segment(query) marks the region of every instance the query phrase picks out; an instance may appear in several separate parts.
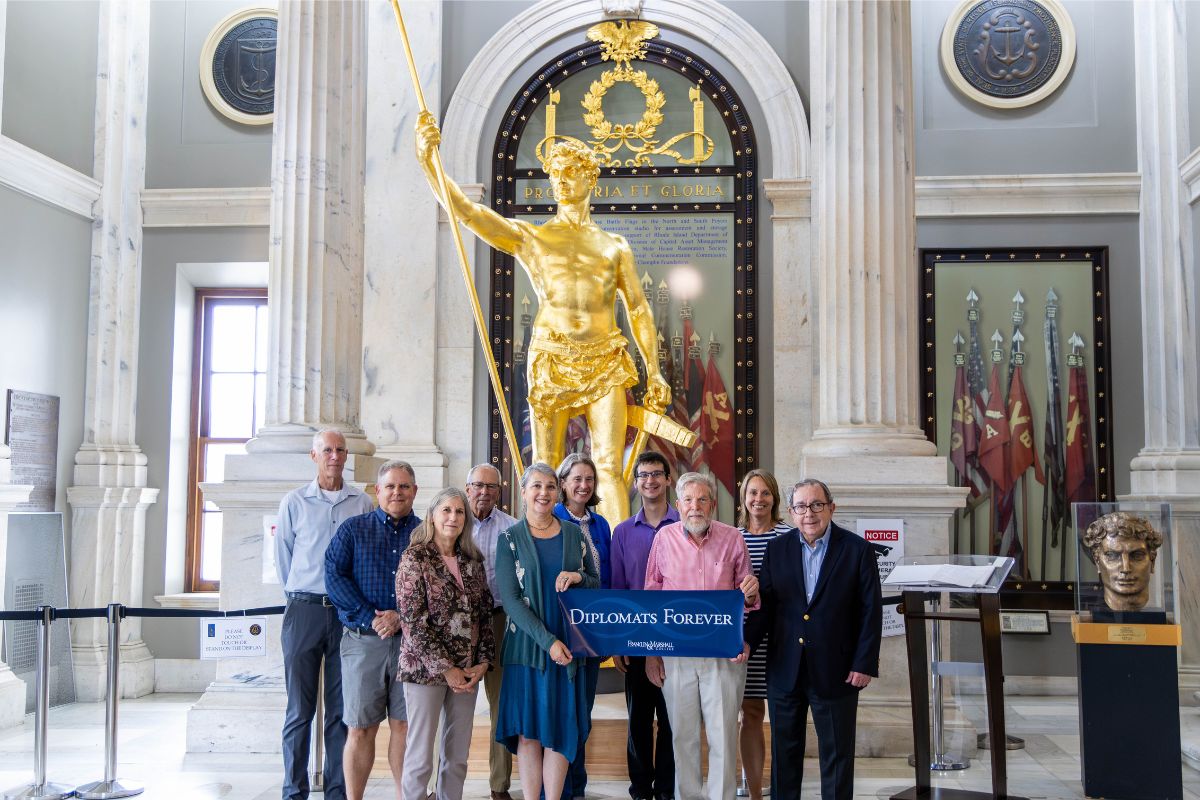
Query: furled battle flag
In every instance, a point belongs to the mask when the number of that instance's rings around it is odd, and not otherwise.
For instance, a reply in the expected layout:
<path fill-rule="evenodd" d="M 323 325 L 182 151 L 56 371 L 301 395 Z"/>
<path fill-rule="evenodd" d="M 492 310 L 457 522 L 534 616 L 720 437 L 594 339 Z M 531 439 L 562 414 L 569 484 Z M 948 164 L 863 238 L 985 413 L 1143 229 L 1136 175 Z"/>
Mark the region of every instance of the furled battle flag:
<path fill-rule="evenodd" d="M 1058 361 L 1059 341 L 1057 322 L 1057 297 L 1052 288 L 1047 294 L 1043 329 L 1047 372 L 1047 397 L 1043 449 L 1043 460 L 1046 476 L 1046 490 L 1043 496 L 1043 563 L 1047 560 L 1048 541 L 1056 547 L 1059 543 L 1059 533 L 1063 528 L 1066 517 L 1066 498 L 1065 494 L 1061 392 Z"/>
<path fill-rule="evenodd" d="M 708 466 L 718 480 L 724 485 L 731 495 L 736 496 L 733 443 L 734 437 L 733 411 L 728 394 L 718 371 L 715 356 L 710 353 L 704 383 L 702 437 Z"/>
<path fill-rule="evenodd" d="M 996 496 L 1007 490 L 1011 484 L 1006 445 L 1010 439 L 1010 434 L 1004 396 L 1000 383 L 999 363 L 993 363 L 988 390 L 988 400 L 981 426 L 982 440 L 979 447 L 979 464 L 991 482 Z"/>
<path fill-rule="evenodd" d="M 1096 500 L 1096 478 L 1091 441 L 1091 428 L 1089 390 L 1082 356 L 1072 353 L 1068 360 L 1070 365 L 1066 430 L 1065 454 L 1066 494 L 1068 503 L 1091 502 Z M 1072 347 L 1082 346 L 1083 342 L 1076 336 L 1072 336 Z"/>
<path fill-rule="evenodd" d="M 1035 472 L 1035 477 L 1041 484 L 1046 482 L 1036 453 L 1033 432 L 1031 408 L 1023 381 L 1022 368 L 1019 364 L 1014 370 L 1008 393 L 1008 404 L 1010 439 L 1010 484 L 1015 485 L 1021 476 L 1032 466 Z"/>
<path fill-rule="evenodd" d="M 979 445 L 979 432 L 975 414 L 975 404 L 968 389 L 965 365 L 962 355 L 956 353 L 955 383 L 953 397 L 950 459 L 958 473 L 958 484 L 971 486 L 972 496 L 977 496 L 982 492 L 974 479 L 972 466 L 976 459 Z"/>

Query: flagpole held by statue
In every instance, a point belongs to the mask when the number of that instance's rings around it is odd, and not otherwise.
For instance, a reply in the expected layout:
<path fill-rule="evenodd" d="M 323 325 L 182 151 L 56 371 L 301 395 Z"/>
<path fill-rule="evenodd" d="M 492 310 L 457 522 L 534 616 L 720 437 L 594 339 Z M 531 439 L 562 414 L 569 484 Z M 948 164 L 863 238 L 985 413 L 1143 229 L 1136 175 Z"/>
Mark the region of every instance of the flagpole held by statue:
<path fill-rule="evenodd" d="M 599 165 L 590 147 L 576 140 L 547 141 L 543 162 L 557 203 L 555 216 L 540 226 L 503 216 L 468 199 L 445 174 L 438 151 L 440 132 L 425 103 L 398 0 L 392 1 L 420 111 L 417 124 L 417 157 L 438 200 L 446 209 L 507 442 L 519 476 L 523 471 L 520 448 L 508 409 L 458 225 L 460 221 L 490 246 L 515 257 L 527 272 L 538 300 L 526 362 L 533 440 L 533 459 L 555 465 L 563 458 L 567 422 L 580 413 L 587 419 L 597 471 L 600 514 L 615 521 L 628 517 L 628 470 L 648 435 L 660 436 L 675 444 L 691 448 L 697 436 L 662 413 L 671 402 L 671 390 L 658 368 L 657 330 L 637 272 L 632 251 L 623 237 L 604 231 L 591 219 L 590 198 L 599 174 Z M 637 382 L 637 374 L 615 314 L 618 297 L 625 305 L 631 335 L 648 370 L 643 406 L 626 405 L 626 389 Z M 627 465 L 624 461 L 627 425 L 639 432 Z"/>

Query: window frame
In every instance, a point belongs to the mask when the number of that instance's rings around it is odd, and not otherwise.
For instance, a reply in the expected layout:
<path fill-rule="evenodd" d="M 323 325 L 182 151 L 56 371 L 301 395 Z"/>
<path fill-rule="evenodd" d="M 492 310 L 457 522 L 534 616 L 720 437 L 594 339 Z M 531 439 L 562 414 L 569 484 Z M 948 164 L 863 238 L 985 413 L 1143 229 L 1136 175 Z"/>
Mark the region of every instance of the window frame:
<path fill-rule="evenodd" d="M 207 398 L 212 376 L 211 364 L 212 312 L 216 307 L 224 305 L 266 306 L 268 291 L 264 288 L 247 287 L 243 288 L 195 288 L 189 438 L 185 565 L 185 592 L 219 592 L 220 581 L 205 580 L 201 574 L 203 541 L 204 499 L 200 485 L 205 479 L 205 456 L 209 445 L 245 443 L 249 438 L 210 437 L 206 434 L 209 428 L 209 408 L 203 401 Z"/>

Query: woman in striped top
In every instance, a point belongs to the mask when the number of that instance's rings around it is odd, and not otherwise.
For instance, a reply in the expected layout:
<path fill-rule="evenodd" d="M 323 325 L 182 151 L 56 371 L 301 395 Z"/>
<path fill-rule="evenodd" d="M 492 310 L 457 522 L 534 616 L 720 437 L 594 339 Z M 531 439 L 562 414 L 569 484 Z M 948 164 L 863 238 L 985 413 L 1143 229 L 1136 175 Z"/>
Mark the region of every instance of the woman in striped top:
<path fill-rule="evenodd" d="M 768 542 L 776 536 L 789 530 L 792 526 L 782 521 L 780 494 L 777 481 L 769 471 L 755 468 L 746 474 L 740 485 L 738 525 L 747 545 L 755 575 L 759 573 Z M 748 662 L 747 676 L 742 705 L 742 720 L 740 736 L 740 751 L 750 800 L 761 800 L 765 754 L 765 739 L 763 733 L 766 691 L 766 668 L 768 640 L 765 635 L 762 644 Z"/>

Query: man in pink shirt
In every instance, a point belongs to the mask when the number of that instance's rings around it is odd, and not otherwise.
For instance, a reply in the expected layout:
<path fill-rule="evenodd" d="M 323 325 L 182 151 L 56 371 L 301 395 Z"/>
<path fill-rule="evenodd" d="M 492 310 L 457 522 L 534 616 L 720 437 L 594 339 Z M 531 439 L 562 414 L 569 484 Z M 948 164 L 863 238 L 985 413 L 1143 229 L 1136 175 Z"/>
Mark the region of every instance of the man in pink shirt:
<path fill-rule="evenodd" d="M 646 676 L 663 690 L 671 724 L 674 753 L 683 755 L 700 754 L 700 730 L 705 728 L 709 746 L 708 800 L 729 800 L 736 792 L 737 721 L 745 679 L 748 650 L 747 646 L 736 658 L 647 657 Z M 645 590 L 742 590 L 747 611 L 758 609 L 758 586 L 744 539 L 736 527 L 713 520 L 716 509 L 716 488 L 711 476 L 693 472 L 680 476 L 676 487 L 681 520 L 662 528 L 656 536 L 647 561 Z M 675 800 L 704 800 L 699 757 L 678 759 L 676 767 Z"/>

